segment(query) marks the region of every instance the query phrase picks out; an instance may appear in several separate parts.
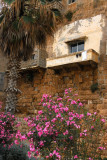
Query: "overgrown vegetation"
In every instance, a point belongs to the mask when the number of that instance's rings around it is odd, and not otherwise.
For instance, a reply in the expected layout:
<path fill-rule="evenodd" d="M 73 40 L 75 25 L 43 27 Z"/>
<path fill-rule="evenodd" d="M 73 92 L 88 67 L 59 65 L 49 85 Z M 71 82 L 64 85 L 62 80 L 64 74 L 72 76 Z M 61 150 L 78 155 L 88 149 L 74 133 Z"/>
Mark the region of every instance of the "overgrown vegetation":
<path fill-rule="evenodd" d="M 71 11 L 69 11 L 65 14 L 65 18 L 69 21 L 71 21 L 73 14 Z"/>
<path fill-rule="evenodd" d="M 93 94 L 97 89 L 98 91 L 98 83 L 94 83 L 91 85 L 91 90 Z"/>
<path fill-rule="evenodd" d="M 75 160 L 73 159 L 84 160 L 103 160 L 102 155 L 104 149 L 105 151 L 105 146 L 104 141 L 101 141 L 102 138 L 104 138 L 105 128 L 105 119 L 97 114 L 97 112 L 91 113 L 89 111 L 84 105 L 77 97 L 77 94 L 72 94 L 72 89 L 70 88 L 65 90 L 64 98 L 58 97 L 53 100 L 51 96 L 44 94 L 41 100 L 40 105 L 40 109 L 42 106 L 42 110 L 39 110 L 37 115 L 34 117 L 25 117 L 24 119 L 27 123 L 29 130 L 26 134 L 22 134 L 20 130 L 16 130 L 20 125 L 19 121 L 16 123 L 15 117 L 9 113 L 4 115 L 4 112 L 0 112 L 0 130 L 1 128 L 0 137 L 1 147 L 0 153 L 4 160 L 25 160 L 32 159 L 32 155 L 35 159 L 59 160 L 70 159 Z M 22 145 L 25 141 L 29 142 L 29 147 L 24 146 Z M 8 126 L 8 120 L 12 124 Z"/>

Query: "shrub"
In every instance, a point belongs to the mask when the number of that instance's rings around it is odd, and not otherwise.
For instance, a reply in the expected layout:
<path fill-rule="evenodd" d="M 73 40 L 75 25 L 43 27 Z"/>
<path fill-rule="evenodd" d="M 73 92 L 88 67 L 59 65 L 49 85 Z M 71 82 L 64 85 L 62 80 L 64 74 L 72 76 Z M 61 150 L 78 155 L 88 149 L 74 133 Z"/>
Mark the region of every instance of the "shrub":
<path fill-rule="evenodd" d="M 3 145 L 1 145 L 0 148 L 0 154 L 2 158 L 2 160 L 28 160 L 29 159 L 27 155 L 28 147 L 24 145 L 19 146 L 21 145 L 13 145 L 12 147 L 8 148 L 8 146 L 3 147 Z"/>
<path fill-rule="evenodd" d="M 14 128 L 17 123 L 16 124 L 16 119 L 14 115 L 12 115 L 9 113 L 7 113 L 1 112 L 1 110 L 0 111 L 0 144 L 6 145 L 7 143 L 8 145 L 12 143 L 12 140 L 15 135 L 15 129 Z M 2 108 L 2 107 L 0 104 L 0 109 Z M 0 103 L 1 104 L 1 101 Z"/>
<path fill-rule="evenodd" d="M 69 21 L 71 21 L 73 14 L 71 11 L 68 11 L 65 15 L 66 19 Z"/>
<path fill-rule="evenodd" d="M 71 89 L 66 89 L 65 92 L 65 96 L 62 98 L 58 97 L 55 101 L 51 100 L 53 99 L 47 95 L 43 95 L 43 97 L 40 104 L 43 108 L 43 110 L 38 111 L 38 115 L 34 118 L 30 118 L 30 117 L 24 119 L 28 122 L 28 127 L 29 125 L 30 129 L 27 135 L 30 142 L 30 150 L 28 154 L 30 158 L 32 152 L 36 156 L 40 156 L 46 159 L 52 160 L 65 159 L 69 158 L 70 159 L 84 159 L 95 160 L 101 159 L 101 155 L 102 151 L 106 148 L 102 145 L 101 147 L 101 136 L 103 135 L 104 131 L 104 124 L 105 120 L 97 115 L 96 111 L 93 114 L 89 112 L 85 106 L 81 103 L 79 99 L 78 100 L 74 100 L 76 96 L 71 94 Z"/>

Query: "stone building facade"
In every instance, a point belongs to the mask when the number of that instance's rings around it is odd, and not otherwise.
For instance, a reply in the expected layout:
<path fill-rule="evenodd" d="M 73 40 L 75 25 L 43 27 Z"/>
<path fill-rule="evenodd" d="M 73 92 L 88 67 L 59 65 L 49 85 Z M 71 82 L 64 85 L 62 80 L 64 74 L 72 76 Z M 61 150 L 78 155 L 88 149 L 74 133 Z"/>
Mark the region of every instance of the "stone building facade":
<path fill-rule="evenodd" d="M 24 107 L 26 106 L 27 110 L 32 113 L 34 112 L 34 108 L 38 109 L 38 103 L 41 98 L 43 93 L 51 94 L 53 96 L 63 96 L 64 89 L 70 87 L 78 93 L 81 100 L 85 100 L 89 108 L 93 108 L 99 111 L 102 115 L 107 115 L 107 92 L 106 94 L 107 88 L 107 28 L 107 2 L 104 0 L 95 1 L 97 0 L 75 0 L 75 2 L 71 1 L 67 1 L 63 0 L 62 3 L 64 7 L 64 12 L 67 13 L 68 11 L 72 12 L 72 17 L 70 22 L 65 18 L 63 22 L 59 27 L 52 38 L 49 38 L 47 43 L 46 54 L 41 51 L 35 50 L 34 54 L 36 55 L 33 59 L 29 61 L 29 65 L 28 62 L 23 62 L 27 64 L 22 66 L 22 74 L 21 72 L 22 77 L 19 81 L 19 85 L 22 92 L 21 96 L 19 98 L 19 103 L 18 103 L 21 108 L 22 112 L 24 112 Z M 95 92 L 93 94 L 91 88 L 98 84 Z M 75 51 L 76 48 L 79 47 L 79 50 Z M 38 56 L 38 65 L 36 62 Z M 81 47 L 84 49 L 81 52 Z M 78 42 L 81 44 L 77 46 Z M 74 51 L 70 50 L 74 49 Z"/>
<path fill-rule="evenodd" d="M 23 93 L 19 96 L 17 112 L 18 116 L 22 117 L 26 114 L 32 114 L 37 113 L 37 110 L 40 109 L 39 103 L 41 98 L 44 93 L 52 95 L 54 97 L 59 96 L 63 97 L 64 91 L 67 88 L 72 88 L 73 92 L 78 93 L 79 97 L 82 101 L 86 103 L 90 110 L 98 111 L 99 113 L 107 118 L 107 0 L 62 0 L 63 10 L 64 15 L 71 12 L 72 16 L 71 20 L 64 18 L 63 23 L 59 24 L 58 28 L 54 35 L 54 37 L 48 38 L 46 50 L 47 51 L 35 49 L 32 58 L 27 62 L 22 62 L 21 77 L 18 82 L 19 88 Z M 3 56 L 1 54 L 0 63 L 0 72 L 5 72 L 6 61 L 3 60 Z M 1 97 L 4 92 L 0 92 Z"/>

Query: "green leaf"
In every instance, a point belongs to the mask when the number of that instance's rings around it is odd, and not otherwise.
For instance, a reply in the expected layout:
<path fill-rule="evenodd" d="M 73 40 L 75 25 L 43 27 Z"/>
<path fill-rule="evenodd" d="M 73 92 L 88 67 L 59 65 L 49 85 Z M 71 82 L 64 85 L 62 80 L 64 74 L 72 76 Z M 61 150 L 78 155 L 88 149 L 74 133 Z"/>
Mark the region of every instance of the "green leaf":
<path fill-rule="evenodd" d="M 40 0 L 42 5 L 45 5 L 46 4 L 46 0 Z"/>
<path fill-rule="evenodd" d="M 4 17 L 4 15 L 1 15 L 0 18 L 0 23 L 1 23 Z"/>
<path fill-rule="evenodd" d="M 30 16 L 23 16 L 23 19 L 25 23 L 33 23 L 33 18 Z"/>
<path fill-rule="evenodd" d="M 14 21 L 12 25 L 15 30 L 18 30 L 18 27 L 19 21 L 15 20 L 17 21 Z"/>
<path fill-rule="evenodd" d="M 4 0 L 4 2 L 8 4 L 8 5 L 12 4 L 15 0 Z"/>
<path fill-rule="evenodd" d="M 53 13 L 54 11 L 55 16 L 60 17 L 61 17 L 61 14 L 59 10 L 54 8 L 52 8 Z"/>

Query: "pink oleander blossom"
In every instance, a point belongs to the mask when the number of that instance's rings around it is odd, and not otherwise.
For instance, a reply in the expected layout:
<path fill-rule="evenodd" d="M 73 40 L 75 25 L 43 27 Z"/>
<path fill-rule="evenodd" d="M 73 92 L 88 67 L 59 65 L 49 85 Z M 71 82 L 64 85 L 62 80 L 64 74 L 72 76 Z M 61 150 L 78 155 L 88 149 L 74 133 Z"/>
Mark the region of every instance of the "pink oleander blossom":
<path fill-rule="evenodd" d="M 101 119 L 101 120 L 104 124 L 106 122 L 105 119 Z"/>
<path fill-rule="evenodd" d="M 31 158 L 31 153 L 32 152 L 28 151 L 28 157 Z"/>
<path fill-rule="evenodd" d="M 43 111 L 41 110 L 39 111 L 38 112 L 39 115 L 43 114 Z"/>
<path fill-rule="evenodd" d="M 75 154 L 74 159 L 77 159 L 79 157 L 76 155 Z"/>
<path fill-rule="evenodd" d="M 71 104 L 77 104 L 77 103 L 74 99 L 73 101 L 72 99 Z"/>
<path fill-rule="evenodd" d="M 68 130 L 67 130 L 62 134 L 64 135 L 68 135 Z"/>

